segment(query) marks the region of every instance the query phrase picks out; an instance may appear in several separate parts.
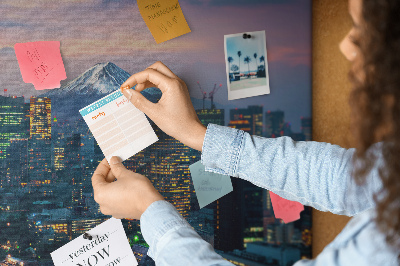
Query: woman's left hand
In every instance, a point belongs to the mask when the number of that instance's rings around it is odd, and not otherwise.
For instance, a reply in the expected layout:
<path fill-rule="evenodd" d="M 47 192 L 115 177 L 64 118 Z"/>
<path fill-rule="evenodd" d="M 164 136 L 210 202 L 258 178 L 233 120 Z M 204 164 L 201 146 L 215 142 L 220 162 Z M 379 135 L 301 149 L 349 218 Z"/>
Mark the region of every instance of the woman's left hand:
<path fill-rule="evenodd" d="M 100 211 L 106 215 L 111 215 L 115 218 L 121 219 L 122 218 L 139 219 L 143 213 L 153 202 L 164 199 L 162 195 L 157 191 L 147 177 L 133 172 L 125 168 L 118 157 L 112 157 L 109 165 L 106 159 L 101 162 L 92 176 L 92 184 L 94 192 L 94 199 L 100 206 Z"/>

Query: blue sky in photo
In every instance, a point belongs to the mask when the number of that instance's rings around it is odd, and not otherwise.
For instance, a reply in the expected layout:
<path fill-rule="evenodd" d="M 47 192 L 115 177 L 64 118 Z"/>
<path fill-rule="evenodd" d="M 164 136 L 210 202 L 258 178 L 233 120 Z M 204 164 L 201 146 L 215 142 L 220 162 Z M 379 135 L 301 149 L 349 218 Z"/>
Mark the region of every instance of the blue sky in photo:
<path fill-rule="evenodd" d="M 251 35 L 251 39 L 245 39 L 241 36 L 227 37 L 226 41 L 227 53 L 227 59 L 230 55 L 233 59 L 231 65 L 235 64 L 239 66 L 239 62 L 238 51 L 241 51 L 240 64 L 240 72 L 248 72 L 248 65 L 244 61 L 245 56 L 249 56 L 251 60 L 250 64 L 250 71 L 256 71 L 256 62 L 258 67 L 260 64 L 259 58 L 263 55 L 266 59 L 265 51 L 266 49 L 264 45 L 265 43 L 265 38 L 263 41 L 264 36 L 263 36 L 262 32 L 253 33 L 253 32 L 246 33 Z M 258 54 L 257 55 L 256 60 L 254 57 L 254 53 Z"/>

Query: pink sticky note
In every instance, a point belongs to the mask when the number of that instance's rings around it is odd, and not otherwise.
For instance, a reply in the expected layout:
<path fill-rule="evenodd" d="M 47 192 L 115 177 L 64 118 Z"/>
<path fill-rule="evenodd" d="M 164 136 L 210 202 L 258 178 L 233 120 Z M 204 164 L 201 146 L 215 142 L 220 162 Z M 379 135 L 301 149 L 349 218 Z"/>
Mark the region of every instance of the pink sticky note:
<path fill-rule="evenodd" d="M 301 204 L 297 202 L 284 199 L 270 191 L 271 202 L 273 207 L 275 218 L 281 218 L 285 223 L 289 223 L 294 221 L 300 219 L 300 212 L 304 210 L 304 206 Z"/>
<path fill-rule="evenodd" d="M 14 47 L 22 76 L 25 83 L 32 83 L 36 90 L 52 89 L 60 87 L 60 81 L 66 79 L 66 74 L 60 51 L 60 41 L 37 41 L 39 42 L 20 43 L 16 43 Z"/>

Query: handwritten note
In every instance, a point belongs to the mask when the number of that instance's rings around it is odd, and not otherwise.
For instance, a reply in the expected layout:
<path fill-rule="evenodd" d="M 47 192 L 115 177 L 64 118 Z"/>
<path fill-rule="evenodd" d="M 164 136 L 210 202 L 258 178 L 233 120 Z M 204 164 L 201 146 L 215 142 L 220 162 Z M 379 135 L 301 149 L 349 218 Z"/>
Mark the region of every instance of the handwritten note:
<path fill-rule="evenodd" d="M 270 191 L 271 202 L 274 210 L 275 218 L 281 218 L 285 223 L 289 223 L 294 221 L 300 219 L 300 212 L 304 210 L 304 206 L 300 203 L 293 201 L 291 201 L 284 199 Z"/>
<path fill-rule="evenodd" d="M 158 139 L 144 113 L 138 109 L 118 90 L 110 94 L 84 108 L 79 111 L 87 124 L 107 160 L 114 156 L 119 156 L 123 161 L 127 159 L 158 140 Z"/>
<path fill-rule="evenodd" d="M 205 168 L 200 161 L 189 166 L 196 194 L 200 207 L 201 208 L 207 205 L 229 193 L 234 190 L 233 189 L 230 177 L 223 175 L 205 171 Z"/>
<path fill-rule="evenodd" d="M 51 256 L 55 266 L 77 266 L 100 265 L 112 266 L 117 265 L 138 265 L 125 233 L 121 220 L 113 218 L 111 218 L 87 232 L 92 238 L 91 240 L 83 238 L 83 235 L 80 236 L 53 252 L 52 251 Z"/>
<path fill-rule="evenodd" d="M 158 0 L 154 1 L 144 0 L 137 0 L 139 10 L 146 24 L 153 36 L 157 43 L 160 43 L 174 38 L 185 34 L 191 32 L 183 14 L 180 6 L 178 0 Z"/>
<path fill-rule="evenodd" d="M 65 70 L 60 51 L 60 41 L 40 41 L 38 42 L 16 43 L 14 47 L 16 55 L 24 82 L 33 84 L 36 90 L 52 89 L 60 87 L 60 81 L 67 78 Z"/>

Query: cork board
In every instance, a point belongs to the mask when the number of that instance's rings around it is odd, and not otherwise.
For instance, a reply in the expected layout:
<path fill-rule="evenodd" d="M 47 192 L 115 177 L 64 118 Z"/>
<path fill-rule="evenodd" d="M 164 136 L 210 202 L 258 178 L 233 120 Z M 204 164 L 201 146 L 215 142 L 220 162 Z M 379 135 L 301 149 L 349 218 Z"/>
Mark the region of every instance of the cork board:
<path fill-rule="evenodd" d="M 348 1 L 344 0 L 335 1 L 323 0 L 313 1 L 313 27 L 312 31 L 313 35 L 313 54 L 312 58 L 313 68 L 313 92 L 312 96 L 313 112 L 313 140 L 317 141 L 326 142 L 339 145 L 346 148 L 350 148 L 353 145 L 349 139 L 350 110 L 348 102 L 351 86 L 347 76 L 350 66 L 349 62 L 345 58 L 340 52 L 339 47 L 339 43 L 351 28 L 351 19 L 348 13 Z M 313 209 L 313 234 L 312 253 L 314 258 L 337 236 L 350 219 L 349 217 L 322 212 Z"/>
<path fill-rule="evenodd" d="M 0 81 L 4 91 L 0 104 L 19 121 L 18 127 L 0 123 L 0 128 L 7 132 L 0 144 L 0 205 L 10 207 L 6 215 L 0 210 L 0 230 L 6 228 L 6 233 L 0 233 L 0 246 L 13 244 L 6 254 L 0 253 L 0 260 L 9 254 L 14 258 L 38 261 L 39 265 L 52 265 L 50 255 L 52 251 L 108 218 L 102 215 L 94 199 L 90 180 L 94 170 L 104 155 L 78 111 L 116 90 L 133 73 L 141 71 L 159 59 L 186 82 L 194 106 L 201 122 L 235 127 L 251 134 L 268 137 L 291 136 L 297 140 L 311 140 L 311 1 L 286 0 L 282 1 L 262 0 L 250 1 L 204 1 L 182 0 L 179 3 L 192 32 L 159 44 L 156 43 L 139 12 L 136 1 L 126 0 L 105 0 L 55 1 L 3 0 L 1 4 L 0 39 Z M 126 167 L 148 177 L 155 186 L 191 223 L 204 239 L 214 245 L 215 249 L 228 252 L 235 249 L 243 250 L 248 243 L 267 239 L 271 245 L 280 245 L 281 250 L 286 248 L 286 241 L 302 245 L 295 256 L 272 257 L 286 265 L 292 260 L 311 257 L 311 207 L 306 207 L 298 221 L 285 225 L 275 219 L 268 192 L 248 182 L 232 179 L 234 190 L 220 200 L 200 209 L 188 167 L 200 159 L 200 153 L 190 149 L 154 127 L 160 141 L 124 162 Z M 35 41 L 61 41 L 60 50 L 67 75 L 60 88 L 45 91 L 36 91 L 32 84 L 23 82 L 13 48 L 15 44 Z M 266 67 L 267 60 L 271 89 L 271 94 L 228 101 L 229 69 L 252 83 L 253 74 Z M 248 33 L 265 30 L 267 52 L 239 48 L 226 58 L 224 52 L 224 34 Z M 147 245 L 141 233 L 139 221 L 123 220 L 125 231 L 139 260 L 147 254 Z M 149 100 L 158 100 L 157 91 L 153 88 L 145 92 Z M 26 192 L 13 195 L 22 185 Z M 9 133 L 13 133 L 19 139 L 11 142 Z M 275 256 L 278 252 L 264 252 Z M 19 201 L 19 195 L 28 195 Z M 57 225 L 58 231 L 53 230 L 52 225 Z M 59 226 L 58 220 L 66 221 Z M 13 211 L 19 215 L 8 215 Z M 237 70 L 230 69 L 236 64 Z"/>

